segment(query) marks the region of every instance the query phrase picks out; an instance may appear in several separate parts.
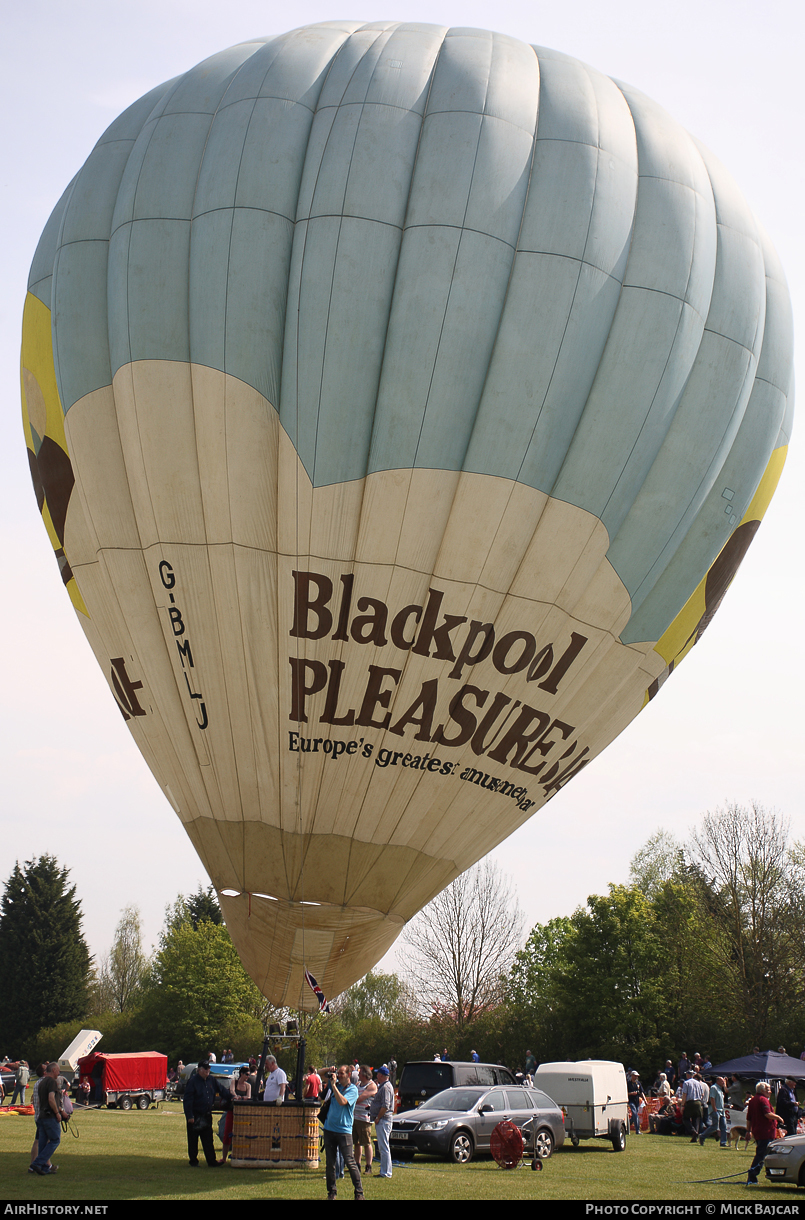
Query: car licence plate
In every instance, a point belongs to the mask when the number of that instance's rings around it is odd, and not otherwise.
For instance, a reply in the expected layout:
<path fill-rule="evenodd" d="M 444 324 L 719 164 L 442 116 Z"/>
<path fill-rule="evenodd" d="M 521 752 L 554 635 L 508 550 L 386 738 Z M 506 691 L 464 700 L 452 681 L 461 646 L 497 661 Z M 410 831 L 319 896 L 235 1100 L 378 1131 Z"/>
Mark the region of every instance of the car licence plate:
<path fill-rule="evenodd" d="M 391 1136 L 390 1142 L 394 1142 L 408 1140 L 409 1136 L 409 1133 L 403 1132 L 394 1132 Z"/>

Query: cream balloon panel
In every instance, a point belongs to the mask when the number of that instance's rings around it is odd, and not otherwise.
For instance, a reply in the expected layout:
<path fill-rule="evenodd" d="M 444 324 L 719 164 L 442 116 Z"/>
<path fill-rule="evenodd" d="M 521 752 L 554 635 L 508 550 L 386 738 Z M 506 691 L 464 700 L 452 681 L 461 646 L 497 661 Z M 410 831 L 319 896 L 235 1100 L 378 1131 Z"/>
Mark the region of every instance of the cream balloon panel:
<path fill-rule="evenodd" d="M 286 835 L 334 835 L 369 843 L 409 847 L 460 869 L 498 842 L 548 797 L 536 778 L 507 764 L 540 719 L 532 719 L 486 774 L 529 790 L 519 803 L 506 796 L 493 803 L 481 786 L 457 778 L 498 744 L 516 720 L 516 701 L 562 722 L 564 735 L 545 756 L 544 772 L 571 743 L 564 726 L 572 726 L 589 759 L 632 717 L 663 664 L 650 647 L 624 647 L 616 638 L 629 613 L 629 598 L 605 558 L 607 533 L 593 516 L 521 485 L 479 475 L 425 471 L 379 472 L 355 483 L 314 489 L 272 410 L 254 391 L 213 370 L 158 363 L 121 369 L 112 392 L 100 391 L 73 406 L 66 423 L 82 510 L 68 515 L 66 543 L 95 628 L 106 641 L 100 661 L 108 673 L 110 656 L 130 655 L 149 715 L 132 717 L 131 728 L 159 758 L 157 770 L 188 821 L 214 816 L 230 823 L 273 821 Z M 573 633 L 586 641 L 552 694 L 512 672 L 521 651 L 551 646 L 555 661 L 571 646 Z M 206 860 L 218 887 L 267 888 L 264 864 L 233 846 L 227 830 L 220 843 L 228 862 Z M 466 726 L 500 697 L 500 710 L 484 731 L 488 741 L 427 748 L 441 724 L 445 740 L 462 736 L 448 705 L 467 683 L 486 693 L 483 706 L 469 696 L 460 706 Z M 413 607 L 397 629 L 405 645 L 430 607 L 434 633 L 449 613 L 462 622 L 420 650 L 380 643 L 405 607 Z M 458 661 L 462 640 L 467 659 L 483 650 L 482 624 L 493 624 L 496 640 L 514 631 L 511 657 Z M 328 902 L 360 901 L 360 883 L 350 869 L 349 880 L 318 880 L 316 892 Z M 270 866 L 270 893 L 298 898 L 300 880 L 283 857 Z M 109 445 L 103 467 L 89 457 L 99 434 L 112 432 L 119 421 L 118 472 L 112 472 Z M 323 740 L 370 743 L 373 753 L 324 754 Z M 213 443 L 208 482 L 195 456 L 203 448 L 190 421 L 194 406 L 200 434 Z M 175 706 L 178 697 L 184 715 L 166 718 L 156 740 L 149 721 L 153 708 Z M 439 757 L 450 776 L 401 764 L 426 753 Z M 310 754 L 289 748 L 294 730 L 321 743 Z M 463 847 L 457 829 L 478 806 L 472 843 Z M 312 572 L 305 610 L 292 572 Z M 295 703 L 290 684 L 294 665 L 306 690 Z M 372 667 L 393 671 L 366 694 Z M 377 765 L 381 748 L 400 756 L 386 766 Z M 202 801 L 193 778 L 198 764 L 205 784 Z M 353 590 L 347 611 L 344 578 L 352 576 Z M 293 635 L 296 590 L 300 631 Z M 420 903 L 418 895 L 404 909 L 407 918 Z"/>

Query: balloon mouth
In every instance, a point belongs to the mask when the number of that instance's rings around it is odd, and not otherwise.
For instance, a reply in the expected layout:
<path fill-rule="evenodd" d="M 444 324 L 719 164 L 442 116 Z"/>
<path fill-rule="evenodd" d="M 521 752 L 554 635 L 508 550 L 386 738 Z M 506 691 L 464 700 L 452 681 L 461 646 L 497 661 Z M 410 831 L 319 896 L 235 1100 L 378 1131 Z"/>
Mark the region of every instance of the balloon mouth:
<path fill-rule="evenodd" d="M 404 926 L 404 918 L 364 906 L 348 906 L 310 901 L 292 900 L 228 887 L 218 891 L 224 918 L 246 969 L 262 992 L 275 1004 L 315 1010 L 319 1002 L 304 981 L 304 971 L 309 970 L 318 981 L 328 998 L 339 994 L 362 976 L 392 945 Z"/>
<path fill-rule="evenodd" d="M 274 902 L 284 901 L 279 897 L 259 892 L 252 891 L 246 895 L 250 897 L 263 899 Z M 229 898 L 237 898 L 241 897 L 241 892 L 230 888 L 225 888 L 218 892 L 222 895 Z M 295 904 L 300 906 L 319 907 L 325 904 L 307 900 L 298 900 Z"/>

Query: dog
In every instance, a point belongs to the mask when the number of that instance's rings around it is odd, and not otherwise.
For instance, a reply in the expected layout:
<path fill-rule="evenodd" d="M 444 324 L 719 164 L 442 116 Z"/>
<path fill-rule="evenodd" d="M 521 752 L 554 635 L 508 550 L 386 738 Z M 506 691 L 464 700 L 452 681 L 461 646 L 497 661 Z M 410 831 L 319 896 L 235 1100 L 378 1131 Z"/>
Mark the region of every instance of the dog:
<path fill-rule="evenodd" d="M 728 1110 L 727 1114 L 729 1119 L 728 1134 L 728 1139 L 737 1152 L 742 1138 L 744 1142 L 744 1153 L 748 1149 L 750 1142 L 755 1143 L 754 1137 L 749 1134 L 747 1130 L 746 1110 Z M 778 1117 L 778 1138 L 784 1134 L 784 1126 Z"/>
<path fill-rule="evenodd" d="M 747 1151 L 750 1142 L 755 1142 L 752 1136 L 749 1134 L 744 1119 L 744 1124 L 733 1123 L 728 1132 L 728 1137 L 734 1150 L 738 1152 L 741 1139 L 744 1139 L 744 1152 Z"/>

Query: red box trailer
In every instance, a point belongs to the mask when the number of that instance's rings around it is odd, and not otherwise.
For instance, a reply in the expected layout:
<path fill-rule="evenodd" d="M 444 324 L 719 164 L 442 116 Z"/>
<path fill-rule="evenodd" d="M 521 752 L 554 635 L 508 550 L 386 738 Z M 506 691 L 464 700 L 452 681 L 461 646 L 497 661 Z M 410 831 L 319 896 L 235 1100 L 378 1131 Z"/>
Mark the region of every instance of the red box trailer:
<path fill-rule="evenodd" d="M 134 1104 L 141 1109 L 146 1109 L 154 1102 L 165 1099 L 167 1082 L 167 1056 L 156 1052 L 145 1052 L 121 1054 L 108 1054 L 94 1051 L 78 1060 L 78 1077 L 81 1082 L 88 1078 L 91 1086 L 90 1101 L 105 1104 L 110 1108 L 131 1109 Z"/>

